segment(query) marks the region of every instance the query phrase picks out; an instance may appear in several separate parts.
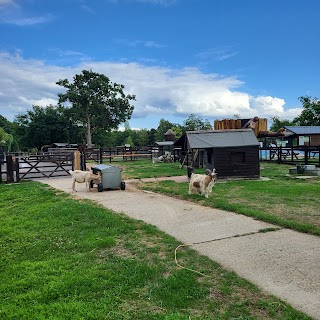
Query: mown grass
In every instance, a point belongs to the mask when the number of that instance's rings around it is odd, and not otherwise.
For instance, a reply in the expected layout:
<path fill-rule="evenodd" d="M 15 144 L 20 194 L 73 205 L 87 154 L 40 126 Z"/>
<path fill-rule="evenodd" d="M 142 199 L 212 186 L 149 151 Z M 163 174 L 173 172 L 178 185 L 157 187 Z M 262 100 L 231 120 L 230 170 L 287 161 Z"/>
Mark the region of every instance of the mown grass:
<path fill-rule="evenodd" d="M 204 273 L 204 276 L 179 268 L 174 261 L 174 250 L 180 243 L 173 238 L 161 232 L 154 227 L 107 210 L 89 201 L 75 200 L 68 195 L 35 182 L 26 182 L 18 184 L 0 186 L 0 319 L 158 319 L 164 320 L 193 319 L 310 319 L 277 298 L 265 294 L 249 282 L 222 268 L 217 264 L 189 249 L 179 251 L 178 259 L 180 264 Z"/>
<path fill-rule="evenodd" d="M 172 181 L 167 181 L 147 183 L 140 183 L 140 187 L 157 192 L 200 203 L 206 206 L 218 208 L 242 214 L 253 217 L 257 219 L 295 230 L 320 236 L 320 178 L 316 177 L 309 179 L 300 179 L 293 175 L 288 175 L 290 166 L 270 163 L 261 163 L 261 177 L 268 179 L 252 180 L 218 180 L 218 181 L 208 199 L 197 195 L 188 195 L 188 183 L 176 183 Z M 127 178 L 135 178 L 139 176 L 139 172 L 143 170 L 144 177 L 153 176 L 160 176 L 161 172 L 167 172 L 167 175 L 187 175 L 187 168 L 181 169 L 178 163 L 158 163 L 156 168 L 150 161 L 147 163 L 140 163 L 131 164 L 130 162 L 122 164 L 124 172 Z M 197 169 L 197 172 L 203 172 L 203 169 Z"/>
<path fill-rule="evenodd" d="M 124 161 L 120 161 L 112 164 L 118 166 L 122 168 L 122 179 L 137 179 L 146 178 L 159 177 L 178 176 L 186 174 L 186 166 L 184 169 L 180 169 L 180 165 L 178 162 L 172 163 L 153 163 L 150 159 L 148 160 Z"/>

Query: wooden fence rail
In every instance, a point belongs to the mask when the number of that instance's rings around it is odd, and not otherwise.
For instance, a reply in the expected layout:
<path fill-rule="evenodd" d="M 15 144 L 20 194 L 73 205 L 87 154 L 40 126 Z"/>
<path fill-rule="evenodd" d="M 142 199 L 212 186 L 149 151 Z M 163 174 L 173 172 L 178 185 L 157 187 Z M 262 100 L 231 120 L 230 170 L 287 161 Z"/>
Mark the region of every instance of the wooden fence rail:
<path fill-rule="evenodd" d="M 320 156 L 319 158 L 320 147 L 299 146 L 301 147 L 261 147 L 259 151 L 259 157 L 260 161 L 265 161 L 281 163 L 292 164 L 304 164 L 306 165 L 311 164 L 320 165 Z"/>
<path fill-rule="evenodd" d="M 141 159 L 144 158 L 151 159 L 154 153 L 156 155 L 159 150 L 153 147 L 112 147 L 108 148 L 86 148 L 86 159 L 93 160 L 100 163 L 106 162 L 104 160 L 110 162 L 131 160 L 130 161 Z"/>
<path fill-rule="evenodd" d="M 28 155 L 17 157 L 10 155 L 6 155 L 5 159 L 0 161 L 0 183 L 5 182 L 9 183 L 18 182 L 22 179 L 47 178 L 53 177 L 64 176 L 69 175 L 68 171 L 73 170 L 74 166 L 74 155 L 70 153 L 68 154 L 56 154 Z"/>
<path fill-rule="evenodd" d="M 21 179 L 28 179 L 44 177 L 48 178 L 55 176 L 68 175 L 68 171 L 74 168 L 74 150 L 67 150 L 61 154 L 56 151 L 33 155 L 21 154 L 14 155 L 10 154 L 0 157 L 0 183 L 5 182 L 10 183 L 17 182 Z M 316 147 L 303 146 L 301 147 L 261 147 L 259 150 L 259 158 L 261 162 L 264 161 L 289 164 L 314 164 L 320 167 L 320 146 Z M 95 148 L 87 149 L 81 160 L 85 171 L 85 162 L 90 159 L 98 163 L 120 161 L 128 161 L 142 159 L 152 159 L 153 156 L 157 157 L 162 151 L 156 147 L 134 147 L 130 148 L 126 147 L 116 147 L 114 148 Z M 181 158 L 181 151 L 177 151 L 173 150 L 173 156 L 177 155 Z"/>

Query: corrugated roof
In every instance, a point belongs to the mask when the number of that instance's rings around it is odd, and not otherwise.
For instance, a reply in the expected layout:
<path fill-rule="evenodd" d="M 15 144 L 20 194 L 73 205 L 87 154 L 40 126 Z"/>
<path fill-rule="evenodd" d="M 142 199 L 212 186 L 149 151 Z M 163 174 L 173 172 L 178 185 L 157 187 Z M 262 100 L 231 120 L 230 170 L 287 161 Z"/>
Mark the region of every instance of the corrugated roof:
<path fill-rule="evenodd" d="M 161 146 L 169 146 L 174 144 L 174 142 L 172 141 L 164 141 L 160 142 L 155 142 L 156 145 Z"/>
<path fill-rule="evenodd" d="M 252 129 L 242 129 L 240 130 L 221 130 L 199 131 L 187 131 L 186 133 L 190 149 L 203 148 L 212 148 L 227 147 L 250 146 L 255 146 L 260 145 Z"/>
<path fill-rule="evenodd" d="M 320 126 L 284 126 L 285 129 L 290 131 L 294 133 L 294 134 L 303 135 L 311 135 L 320 134 Z"/>

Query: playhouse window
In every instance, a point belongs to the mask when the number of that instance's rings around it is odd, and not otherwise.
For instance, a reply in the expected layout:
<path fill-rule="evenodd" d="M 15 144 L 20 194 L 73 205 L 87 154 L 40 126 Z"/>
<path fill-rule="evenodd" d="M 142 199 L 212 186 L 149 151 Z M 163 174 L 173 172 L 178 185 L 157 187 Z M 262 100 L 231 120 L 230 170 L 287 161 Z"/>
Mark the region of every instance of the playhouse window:
<path fill-rule="evenodd" d="M 245 152 L 232 152 L 231 151 L 230 156 L 231 163 L 245 163 Z"/>

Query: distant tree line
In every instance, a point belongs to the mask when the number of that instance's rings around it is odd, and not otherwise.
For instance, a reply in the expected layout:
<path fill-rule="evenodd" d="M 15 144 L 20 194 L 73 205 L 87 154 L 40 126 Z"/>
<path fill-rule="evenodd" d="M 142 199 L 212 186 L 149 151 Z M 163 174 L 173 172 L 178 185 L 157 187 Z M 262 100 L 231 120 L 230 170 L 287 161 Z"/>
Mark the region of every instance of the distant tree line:
<path fill-rule="evenodd" d="M 178 139 L 185 131 L 204 130 L 212 129 L 212 125 L 208 119 L 203 119 L 192 114 L 180 124 L 174 123 L 162 118 L 157 128 L 149 129 L 131 130 L 128 120 L 131 118 L 134 108 L 129 102 L 135 99 L 135 95 L 125 95 L 123 85 L 111 82 L 107 76 L 90 71 L 83 70 L 81 74 L 74 76 L 72 83 L 66 79 L 60 80 L 56 83 L 65 88 L 65 92 L 59 94 L 59 104 L 44 107 L 34 106 L 25 113 L 16 116 L 12 123 L 0 114 L 0 150 L 5 147 L 8 151 L 29 150 L 39 151 L 45 146 L 49 146 L 56 142 L 61 142 L 94 145 L 98 147 L 113 147 L 128 144 L 132 146 L 153 146 L 156 141 L 163 141 L 166 133 L 170 128 L 175 134 Z M 276 131 L 284 125 L 320 125 L 320 103 L 318 99 L 306 96 L 299 98 L 303 108 L 301 115 L 291 121 L 277 117 L 272 117 L 271 131 Z M 125 123 L 125 131 L 117 130 L 121 123 Z"/>
<path fill-rule="evenodd" d="M 25 151 L 33 149 L 38 152 L 45 146 L 49 146 L 56 142 L 60 142 L 86 144 L 86 128 L 73 121 L 69 114 L 71 110 L 60 105 L 56 106 L 50 105 L 46 107 L 34 106 L 24 114 L 20 114 L 16 116 L 13 123 L 1 116 L 0 119 L 0 139 L 4 140 L 1 134 L 5 132 L 12 136 L 12 146 L 11 150 L 20 150 Z M 102 147 L 110 147 L 121 146 L 127 144 L 131 146 L 153 146 L 156 141 L 163 141 L 165 138 L 165 134 L 169 129 L 173 130 L 177 138 L 181 136 L 186 130 L 200 130 L 213 129 L 209 121 L 191 114 L 183 123 L 183 125 L 177 124 L 161 118 L 157 128 L 148 129 L 132 130 L 126 121 L 124 131 L 120 131 L 113 129 L 108 131 L 101 128 L 95 130 L 92 136 L 92 141 L 95 146 Z"/>

